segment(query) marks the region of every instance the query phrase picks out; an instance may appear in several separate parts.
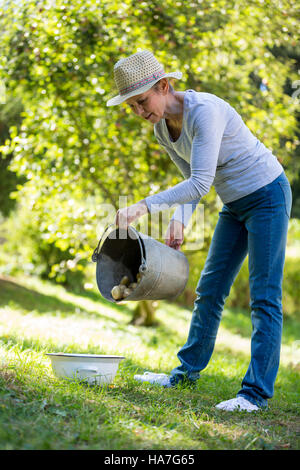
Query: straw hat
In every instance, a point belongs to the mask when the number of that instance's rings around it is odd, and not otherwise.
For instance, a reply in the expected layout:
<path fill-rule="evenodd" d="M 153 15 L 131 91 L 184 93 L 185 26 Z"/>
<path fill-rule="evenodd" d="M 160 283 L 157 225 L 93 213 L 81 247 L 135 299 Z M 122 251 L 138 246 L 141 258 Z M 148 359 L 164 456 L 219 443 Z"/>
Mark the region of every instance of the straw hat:
<path fill-rule="evenodd" d="M 182 73 L 178 71 L 170 73 L 165 73 L 162 66 L 150 51 L 145 50 L 136 53 L 126 58 L 119 60 L 114 67 L 114 78 L 120 94 L 107 101 L 107 106 L 112 106 L 120 104 L 129 98 L 143 93 L 150 89 L 154 84 L 163 78 L 171 77 L 179 79 L 182 77 Z"/>

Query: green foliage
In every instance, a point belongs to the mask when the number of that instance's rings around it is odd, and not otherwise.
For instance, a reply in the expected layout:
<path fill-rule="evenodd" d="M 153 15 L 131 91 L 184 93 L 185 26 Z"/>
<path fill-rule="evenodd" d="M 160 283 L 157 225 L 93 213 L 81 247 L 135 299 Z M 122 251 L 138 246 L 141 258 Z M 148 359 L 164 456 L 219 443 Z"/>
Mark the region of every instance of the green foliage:
<path fill-rule="evenodd" d="M 24 184 L 27 178 L 22 175 L 18 177 L 15 172 L 12 171 L 8 168 L 13 158 L 13 152 L 5 157 L 0 153 L 0 211 L 3 216 L 7 216 L 15 207 L 15 200 L 11 199 L 9 196 L 12 191 L 15 191 L 18 184 Z M 9 138 L 9 128 L 13 125 L 20 125 L 21 119 L 20 115 L 23 110 L 21 99 L 5 95 L 5 103 L 0 103 L 0 145 L 4 145 L 5 141 Z"/>
<path fill-rule="evenodd" d="M 145 197 L 178 183 L 181 179 L 177 169 L 155 141 L 152 126 L 132 115 L 126 106 L 106 108 L 106 101 L 117 93 L 113 79 L 113 65 L 120 58 L 146 48 L 153 51 L 167 71 L 183 70 L 183 80 L 176 83 L 176 89 L 182 90 L 190 88 L 213 93 L 229 101 L 241 114 L 249 127 L 274 153 L 284 165 L 291 180 L 295 177 L 300 164 L 292 158 L 297 145 L 295 134 L 297 123 L 295 116 L 297 104 L 285 91 L 286 81 L 296 81 L 295 58 L 275 58 L 271 48 L 293 45 L 298 35 L 295 4 L 289 1 L 229 0 L 190 2 L 157 1 L 141 2 L 110 0 L 70 0 L 44 1 L 22 0 L 16 5 L 10 2 L 0 8 L 0 79 L 5 85 L 8 95 L 19 96 L 23 104 L 22 121 L 9 126 L 9 136 L 0 147 L 2 155 L 13 155 L 9 169 L 27 180 L 18 186 L 14 196 L 21 205 L 30 208 L 31 218 L 36 220 L 37 237 L 25 235 L 36 241 L 37 252 L 41 243 L 53 253 L 52 246 L 67 254 L 63 260 L 79 255 L 81 260 L 89 258 L 91 247 L 96 245 L 96 230 L 102 217 L 113 222 L 113 209 L 119 208 L 119 196 L 127 197 L 126 203 L 131 204 Z M 207 199 L 207 207 L 214 221 L 216 206 L 210 195 Z M 50 271 L 51 277 L 62 261 L 58 251 Z M 268 91 L 260 91 L 259 86 L 264 77 L 268 82 Z M 111 204 L 106 214 L 101 203 Z M 75 262 L 76 269 L 83 265 Z"/>
<path fill-rule="evenodd" d="M 92 227 L 86 223 L 90 212 L 87 207 L 75 207 L 74 201 L 63 198 L 54 202 L 54 207 L 65 206 L 65 212 L 73 211 L 73 218 L 63 217 L 64 211 L 42 212 L 38 213 L 31 211 L 30 199 L 26 199 L 27 205 L 19 204 L 16 212 L 12 213 L 2 225 L 2 235 L 6 240 L 4 247 L 10 258 L 10 264 L 1 259 L 3 266 L 1 270 L 3 274 L 11 274 L 23 272 L 39 275 L 43 278 L 49 278 L 66 285 L 75 287 L 83 283 L 87 252 L 91 255 L 90 245 L 86 241 L 86 237 Z M 72 235 L 66 242 L 66 235 L 69 231 Z M 71 219 L 75 224 L 71 227 L 67 226 Z"/>
<path fill-rule="evenodd" d="M 8 168 L 10 161 L 9 159 L 2 159 L 0 156 L 0 210 L 3 216 L 7 216 L 15 207 L 15 201 L 9 198 L 9 194 L 16 189 L 16 185 L 18 184 L 18 179 L 15 173 L 9 170 Z"/>

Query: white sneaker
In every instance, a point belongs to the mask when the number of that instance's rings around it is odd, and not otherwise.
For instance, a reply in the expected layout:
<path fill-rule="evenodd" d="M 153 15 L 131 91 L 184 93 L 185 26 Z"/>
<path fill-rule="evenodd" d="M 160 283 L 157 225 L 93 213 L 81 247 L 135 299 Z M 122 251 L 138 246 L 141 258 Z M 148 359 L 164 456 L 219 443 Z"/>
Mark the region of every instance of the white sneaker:
<path fill-rule="evenodd" d="M 138 381 L 144 382 L 148 382 L 152 384 L 157 384 L 161 386 L 167 387 L 171 387 L 170 377 L 166 374 L 160 373 L 161 374 L 149 372 L 146 372 L 142 375 L 134 375 L 134 379 Z"/>
<path fill-rule="evenodd" d="M 253 404 L 244 398 L 240 396 L 237 397 L 226 401 L 221 402 L 217 406 L 216 404 L 216 408 L 228 411 L 236 411 L 234 410 L 242 411 L 244 410 L 248 412 L 256 411 L 260 409 L 259 407 Z"/>

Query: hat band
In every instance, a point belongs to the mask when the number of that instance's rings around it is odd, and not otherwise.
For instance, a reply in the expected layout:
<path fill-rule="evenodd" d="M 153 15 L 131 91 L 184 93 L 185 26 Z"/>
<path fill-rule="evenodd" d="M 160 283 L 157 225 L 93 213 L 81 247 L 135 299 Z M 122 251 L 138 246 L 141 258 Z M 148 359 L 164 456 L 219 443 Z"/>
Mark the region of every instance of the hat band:
<path fill-rule="evenodd" d="M 129 93 L 150 83 L 153 81 L 158 79 L 162 77 L 165 73 L 163 69 L 158 72 L 151 75 L 152 76 L 147 77 L 140 81 L 133 84 L 126 88 L 124 88 L 119 92 L 121 96 Z"/>

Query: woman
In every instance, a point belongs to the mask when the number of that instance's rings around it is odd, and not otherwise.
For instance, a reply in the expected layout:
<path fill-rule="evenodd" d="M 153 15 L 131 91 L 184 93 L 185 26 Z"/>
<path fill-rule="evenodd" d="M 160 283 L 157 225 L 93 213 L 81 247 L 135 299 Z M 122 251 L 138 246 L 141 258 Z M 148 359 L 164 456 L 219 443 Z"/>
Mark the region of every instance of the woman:
<path fill-rule="evenodd" d="M 292 200 L 290 186 L 282 167 L 276 158 L 249 130 L 238 113 L 225 101 L 212 94 L 193 91 L 175 92 L 169 84 L 168 77 L 181 78 L 180 72 L 166 74 L 151 52 L 141 51 L 117 62 L 114 68 L 114 76 L 120 94 L 107 102 L 108 107 L 126 102 L 138 116 L 154 124 L 154 132 L 158 141 L 181 171 L 186 180 L 169 189 L 147 197 L 138 203 L 117 212 L 116 224 L 124 228 L 143 214 L 157 212 L 160 204 L 179 204 L 170 222 L 166 236 L 166 244 L 179 250 L 184 238 L 184 230 L 195 207 L 213 184 L 224 205 L 220 213 L 203 270 L 196 291 L 196 298 L 187 342 L 177 354 L 182 365 L 172 370 L 170 375 L 149 373 L 135 376 L 136 380 L 147 381 L 167 387 L 174 386 L 180 381 L 194 382 L 200 377 L 200 373 L 207 365 L 212 354 L 225 300 L 247 254 L 249 261 L 250 304 L 253 329 L 251 341 L 251 361 L 237 396 L 217 405 L 218 409 L 252 411 L 267 407 L 267 402 L 273 395 L 275 381 L 279 366 L 282 323 L 282 282 L 288 224 Z M 192 211 L 183 209 L 192 207 Z"/>

